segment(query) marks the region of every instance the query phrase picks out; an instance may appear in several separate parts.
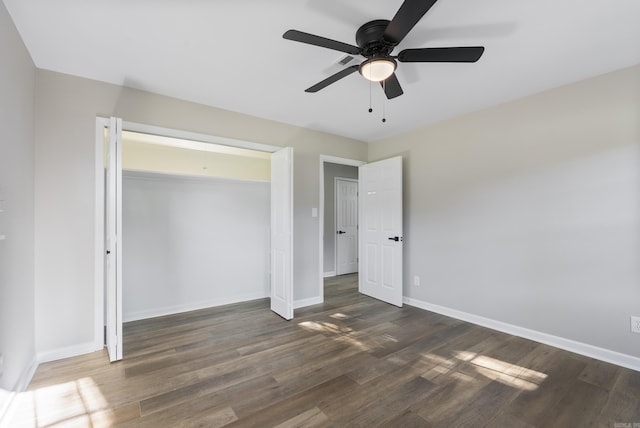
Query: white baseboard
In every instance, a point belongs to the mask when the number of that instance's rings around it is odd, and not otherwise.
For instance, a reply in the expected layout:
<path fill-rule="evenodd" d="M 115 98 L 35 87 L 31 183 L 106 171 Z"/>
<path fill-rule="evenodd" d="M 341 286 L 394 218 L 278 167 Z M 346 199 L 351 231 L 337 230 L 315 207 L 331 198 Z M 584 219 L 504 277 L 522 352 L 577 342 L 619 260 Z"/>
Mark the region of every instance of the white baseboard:
<path fill-rule="evenodd" d="M 184 305 L 178 305 L 170 307 L 157 308 L 143 311 L 132 312 L 128 314 L 123 314 L 123 322 L 127 322 L 163 316 L 209 308 L 219 306 L 255 300 L 269 297 L 269 295 L 247 295 L 224 299 L 220 299 L 192 304 Z M 313 298 L 298 300 L 294 301 L 294 309 L 298 309 L 304 307 L 322 303 L 323 301 L 322 297 L 315 297 Z"/>
<path fill-rule="evenodd" d="M 14 391 L 18 392 L 22 392 L 26 390 L 34 375 L 39 365 L 38 361 L 34 358 L 28 366 L 24 370 L 21 374 L 19 379 L 15 386 Z"/>
<path fill-rule="evenodd" d="M 155 308 L 139 311 L 134 311 L 123 315 L 123 322 L 128 322 L 151 318 L 204 309 L 214 307 L 260 299 L 265 298 L 270 296 L 260 293 L 255 294 L 241 295 L 232 297 L 192 303 L 159 308 Z"/>
<path fill-rule="evenodd" d="M 640 358 L 560 337 L 517 326 L 499 321 L 445 307 L 433 304 L 415 299 L 404 297 L 403 302 L 409 305 L 478 325 L 545 344 L 596 359 L 634 370 L 640 372 Z"/>
<path fill-rule="evenodd" d="M 40 364 L 48 362 L 62 359 L 95 352 L 95 342 L 88 342 L 81 344 L 40 352 L 37 355 L 37 363 Z"/>
<path fill-rule="evenodd" d="M 336 276 L 336 272 L 334 271 L 330 271 L 328 272 L 324 272 L 323 275 L 325 278 L 328 277 L 332 277 Z"/>
<path fill-rule="evenodd" d="M 311 298 L 298 300 L 294 301 L 294 309 L 297 309 L 317 304 L 323 303 L 323 299 L 320 295 L 319 297 L 315 297 Z"/>

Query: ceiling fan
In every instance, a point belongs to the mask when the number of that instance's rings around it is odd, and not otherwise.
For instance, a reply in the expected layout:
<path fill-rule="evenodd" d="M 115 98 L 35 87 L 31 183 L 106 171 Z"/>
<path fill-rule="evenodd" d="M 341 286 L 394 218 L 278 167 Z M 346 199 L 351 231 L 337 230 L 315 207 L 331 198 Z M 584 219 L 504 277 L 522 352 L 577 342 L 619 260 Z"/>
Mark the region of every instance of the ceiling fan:
<path fill-rule="evenodd" d="M 392 51 L 406 36 L 434 4 L 437 0 L 405 0 L 391 21 L 381 19 L 368 22 L 361 26 L 356 33 L 356 46 L 319 36 L 292 29 L 285 32 L 283 38 L 299 42 L 322 47 L 354 55 L 361 55 L 367 59 L 359 65 L 353 65 L 342 70 L 306 89 L 305 92 L 314 93 L 347 76 L 358 70 L 362 76 L 371 81 L 380 82 L 388 99 L 396 98 L 404 93 L 395 73 L 397 62 L 476 62 L 482 55 L 485 48 L 481 46 L 465 47 L 443 47 L 412 49 L 404 49 L 396 56 L 391 55 Z"/>

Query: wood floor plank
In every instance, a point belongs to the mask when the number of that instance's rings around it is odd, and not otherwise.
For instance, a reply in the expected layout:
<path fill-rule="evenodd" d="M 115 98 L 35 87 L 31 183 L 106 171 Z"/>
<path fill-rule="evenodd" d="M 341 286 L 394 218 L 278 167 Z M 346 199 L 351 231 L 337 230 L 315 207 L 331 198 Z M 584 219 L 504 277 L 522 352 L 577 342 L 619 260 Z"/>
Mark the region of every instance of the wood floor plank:
<path fill-rule="evenodd" d="M 580 374 L 578 378 L 583 381 L 607 390 L 611 390 L 615 384 L 621 371 L 620 367 L 605 362 L 594 360 L 589 360 L 585 368 Z"/>
<path fill-rule="evenodd" d="M 449 412 L 441 419 L 436 421 L 436 425 L 444 426 L 469 427 L 482 427 L 489 423 L 518 393 L 518 391 L 500 382 L 492 381 L 487 385 L 480 389 L 474 396 L 467 400 L 464 406 L 460 406 L 455 412 Z M 425 413 L 421 411 L 420 415 L 425 418 Z"/>
<path fill-rule="evenodd" d="M 363 355 L 355 368 L 347 373 L 348 376 L 359 384 L 363 385 L 378 377 L 386 374 L 393 370 L 397 369 L 399 366 L 384 359 L 380 359 L 366 355 Z"/>
<path fill-rule="evenodd" d="M 124 406 L 111 409 L 101 410 L 94 412 L 90 414 L 91 424 L 94 427 L 108 427 L 121 425 L 137 419 L 140 417 L 140 409 L 138 403 L 131 403 Z"/>
<path fill-rule="evenodd" d="M 423 399 L 433 392 L 436 387 L 434 384 L 421 377 L 414 377 L 416 378 L 402 384 L 396 389 L 387 388 L 384 395 L 360 408 L 357 414 L 348 415 L 341 420 L 332 419 L 337 425 L 359 427 L 370 427 L 382 424 L 394 418 L 394 416 L 403 413 L 409 409 L 414 403 Z"/>
<path fill-rule="evenodd" d="M 252 342 L 246 345 L 239 345 L 236 349 L 239 354 L 243 356 L 270 349 L 274 347 L 295 343 L 299 340 L 306 340 L 309 336 L 308 332 L 301 330 L 295 330 L 291 331 L 287 330 L 287 331 L 272 335 L 271 337 L 253 340 Z"/>
<path fill-rule="evenodd" d="M 301 427 L 310 428 L 323 427 L 330 426 L 330 422 L 328 418 L 318 407 L 314 407 L 282 423 L 275 426 L 275 428 L 303 428 Z"/>
<path fill-rule="evenodd" d="M 489 422 L 484 428 L 506 428 L 504 427 L 513 428 L 535 428 L 535 426 L 527 423 L 521 420 L 515 415 L 504 412 L 500 412 L 493 418 Z"/>
<path fill-rule="evenodd" d="M 322 408 L 323 401 L 333 401 L 337 396 L 344 397 L 345 391 L 351 391 L 357 384 L 345 376 L 339 376 L 305 391 L 285 398 L 263 408 L 258 411 L 248 415 L 228 426 L 233 427 L 256 427 L 275 426 L 283 423 L 303 413 L 316 407 Z"/>
<path fill-rule="evenodd" d="M 423 400 L 412 406 L 411 410 L 431 424 L 437 426 L 456 418 L 457 412 L 478 397 L 485 386 L 492 382 L 487 378 L 477 378 L 457 372 L 453 372 L 449 382 L 443 383 L 431 394 Z"/>
<path fill-rule="evenodd" d="M 381 399 L 386 396 L 388 392 L 398 388 L 404 384 L 410 382 L 418 377 L 420 373 L 410 367 L 403 366 L 396 369 L 376 378 L 365 384 L 356 388 L 357 393 L 350 395 L 348 399 L 331 401 L 318 406 L 333 420 L 344 421 L 354 417 L 360 413 L 360 410 L 370 403 Z"/>
<path fill-rule="evenodd" d="M 628 396 L 640 403 L 640 372 L 631 370 L 622 370 L 616 383 L 614 389 L 619 392 Z"/>
<path fill-rule="evenodd" d="M 562 399 L 569 393 L 571 385 L 584 369 L 585 365 L 582 361 L 577 360 L 567 353 L 557 351 L 552 353 L 543 352 L 543 359 L 547 360 L 545 364 L 539 363 L 535 366 L 538 371 L 546 376 L 539 386 L 530 390 L 522 390 L 508 408 L 507 413 L 524 422 L 533 426 L 544 426 L 548 421 L 549 415 Z"/>
<path fill-rule="evenodd" d="M 202 396 L 213 392 L 242 382 L 249 379 L 257 377 L 257 370 L 252 367 L 244 367 L 238 370 L 230 372 L 224 372 L 217 376 L 210 377 L 203 380 L 186 385 L 182 387 L 171 390 L 140 401 L 140 412 L 143 416 L 168 407 L 177 405 L 187 401 L 195 400 Z"/>
<path fill-rule="evenodd" d="M 153 413 L 144 414 L 131 426 L 149 427 L 172 426 L 177 426 L 183 421 L 193 417 L 195 415 L 204 416 L 209 413 L 217 412 L 227 407 L 231 407 L 237 415 L 237 412 L 233 404 L 247 395 L 252 394 L 258 394 L 258 391 L 264 391 L 278 386 L 276 381 L 271 376 L 266 375 L 255 378 L 252 378 L 244 382 L 237 384 L 202 395 L 196 399 L 177 402 L 160 410 L 156 409 Z"/>
<path fill-rule="evenodd" d="M 308 369 L 305 364 L 301 369 L 295 369 L 280 375 L 274 374 L 279 383 L 292 391 L 301 391 L 313 387 L 330 379 L 345 375 L 364 362 L 365 357 L 361 351 L 352 348 L 346 349 L 341 353 L 334 356 L 319 365 L 311 364 Z M 336 360 L 341 361 L 336 365 Z"/>
<path fill-rule="evenodd" d="M 232 422 L 237 420 L 235 413 L 231 407 L 228 406 L 218 410 L 207 412 L 206 414 L 188 418 L 180 422 L 178 426 L 181 428 L 217 428 L 225 426 Z"/>
<path fill-rule="evenodd" d="M 624 426 L 624 424 L 631 424 L 633 427 L 633 423 L 640 424 L 640 403 L 636 400 L 625 394 L 615 391 L 609 394 L 607 401 L 603 408 L 600 416 L 595 426 L 609 427 L 613 427 L 617 424 Z"/>
<path fill-rule="evenodd" d="M 396 428 L 400 427 L 405 428 L 429 428 L 433 426 L 414 412 L 410 410 L 406 410 L 406 411 L 395 416 L 389 420 L 378 425 L 382 428 Z"/>
<path fill-rule="evenodd" d="M 613 427 L 617 424 L 640 423 L 640 373 L 413 307 L 396 307 L 357 293 L 357 274 L 325 279 L 325 303 L 296 310 L 293 321 L 286 321 L 270 311 L 268 298 L 124 324 L 124 361 L 110 364 L 104 351 L 40 365 L 27 392 L 17 395 L 9 427 L 102 426 L 135 427 L 376 427 L 453 427 L 523 428 L 581 426 Z"/>
<path fill-rule="evenodd" d="M 577 380 L 571 386 L 568 395 L 567 393 L 554 409 L 549 412 L 545 425 L 551 428 L 563 428 L 568 426 L 595 427 L 608 398 L 608 392 L 604 389 L 588 383 Z"/>

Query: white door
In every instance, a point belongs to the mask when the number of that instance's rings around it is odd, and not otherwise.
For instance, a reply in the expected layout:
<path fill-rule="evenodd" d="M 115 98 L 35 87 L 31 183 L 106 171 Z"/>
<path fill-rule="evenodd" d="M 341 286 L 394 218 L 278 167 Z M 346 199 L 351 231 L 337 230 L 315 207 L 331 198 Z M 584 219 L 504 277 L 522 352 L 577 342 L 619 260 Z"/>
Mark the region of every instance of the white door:
<path fill-rule="evenodd" d="M 287 147 L 276 152 L 271 155 L 271 281 L 271 310 L 287 320 L 293 319 L 293 148 Z"/>
<path fill-rule="evenodd" d="M 106 292 L 106 343 L 110 361 L 121 360 L 123 356 L 122 341 L 122 243 L 121 234 L 122 210 L 121 203 L 122 181 L 122 156 L 121 152 L 122 140 L 122 119 L 112 117 L 109 123 L 107 143 L 105 212 L 106 212 L 105 240 Z"/>
<path fill-rule="evenodd" d="M 402 306 L 403 285 L 402 266 L 403 247 L 402 228 L 402 157 L 393 158 L 364 165 L 359 167 L 359 237 L 360 247 L 359 292 L 397 306 Z"/>
<path fill-rule="evenodd" d="M 336 237 L 336 274 L 340 275 L 358 272 L 358 180 L 335 178 L 335 203 L 336 211 L 335 215 Z"/>

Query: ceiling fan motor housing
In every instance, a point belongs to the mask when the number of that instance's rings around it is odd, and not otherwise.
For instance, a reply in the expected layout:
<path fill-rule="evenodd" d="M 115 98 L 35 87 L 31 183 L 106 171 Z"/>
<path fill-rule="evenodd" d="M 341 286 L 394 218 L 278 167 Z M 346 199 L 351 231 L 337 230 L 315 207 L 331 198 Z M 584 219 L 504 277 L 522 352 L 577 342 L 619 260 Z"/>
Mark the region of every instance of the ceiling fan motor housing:
<path fill-rule="evenodd" d="M 374 20 L 366 23 L 359 28 L 356 33 L 356 43 L 361 50 L 361 54 L 366 58 L 379 57 L 389 57 L 395 46 L 395 45 L 385 40 L 383 35 L 390 21 L 380 19 L 382 20 Z"/>

